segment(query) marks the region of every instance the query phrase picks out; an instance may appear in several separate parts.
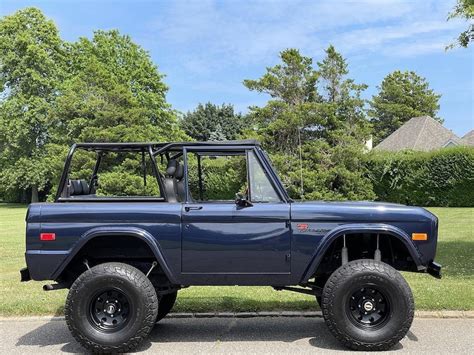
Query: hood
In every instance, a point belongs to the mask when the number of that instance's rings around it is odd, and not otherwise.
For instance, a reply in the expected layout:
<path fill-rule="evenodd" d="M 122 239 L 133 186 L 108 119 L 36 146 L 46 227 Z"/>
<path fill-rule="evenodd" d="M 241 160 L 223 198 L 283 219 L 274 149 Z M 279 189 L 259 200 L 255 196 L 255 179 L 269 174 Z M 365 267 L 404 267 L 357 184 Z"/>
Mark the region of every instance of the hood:
<path fill-rule="evenodd" d="M 389 222 L 426 222 L 436 220 L 435 216 L 424 208 L 384 202 L 358 201 L 307 201 L 303 202 L 296 202 L 292 203 L 292 215 L 298 219 L 312 219 L 343 222 L 378 222 L 382 223 Z"/>

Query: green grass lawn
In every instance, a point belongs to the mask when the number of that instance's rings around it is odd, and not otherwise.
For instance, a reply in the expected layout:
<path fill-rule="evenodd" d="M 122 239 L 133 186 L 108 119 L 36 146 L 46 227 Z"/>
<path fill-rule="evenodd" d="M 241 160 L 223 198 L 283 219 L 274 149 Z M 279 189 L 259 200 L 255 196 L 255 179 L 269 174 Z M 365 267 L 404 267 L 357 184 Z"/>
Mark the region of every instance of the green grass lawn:
<path fill-rule="evenodd" d="M 429 208 L 440 218 L 440 228 L 437 259 L 443 266 L 443 280 L 438 280 L 426 274 L 404 273 L 414 292 L 417 309 L 432 310 L 448 309 L 455 310 L 474 310 L 474 208 Z M 24 220 L 26 207 L 22 205 L 0 204 L 0 316 L 27 315 L 62 315 L 67 290 L 48 292 L 42 291 L 43 282 L 19 283 L 19 269 L 25 266 L 24 257 L 25 244 L 24 239 L 25 225 Z M 275 291 L 269 287 L 193 287 L 180 291 L 174 311 L 179 312 L 247 311 L 292 310 L 318 310 L 316 302 L 311 296 L 284 291 Z"/>

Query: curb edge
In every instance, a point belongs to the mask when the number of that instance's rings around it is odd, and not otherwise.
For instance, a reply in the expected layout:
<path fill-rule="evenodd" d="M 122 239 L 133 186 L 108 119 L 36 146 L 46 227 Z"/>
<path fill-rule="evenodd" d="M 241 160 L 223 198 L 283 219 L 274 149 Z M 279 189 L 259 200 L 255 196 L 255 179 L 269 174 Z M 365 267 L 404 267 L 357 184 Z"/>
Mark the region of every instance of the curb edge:
<path fill-rule="evenodd" d="M 305 317 L 322 318 L 322 311 L 263 311 L 261 312 L 215 312 L 193 313 L 182 312 L 170 313 L 166 318 L 178 319 L 179 318 L 244 318 L 267 317 Z M 460 319 L 474 319 L 474 311 L 460 311 L 442 310 L 440 311 L 415 311 L 415 318 Z M 0 321 L 63 321 L 65 320 L 64 316 L 11 316 L 0 316 Z"/>

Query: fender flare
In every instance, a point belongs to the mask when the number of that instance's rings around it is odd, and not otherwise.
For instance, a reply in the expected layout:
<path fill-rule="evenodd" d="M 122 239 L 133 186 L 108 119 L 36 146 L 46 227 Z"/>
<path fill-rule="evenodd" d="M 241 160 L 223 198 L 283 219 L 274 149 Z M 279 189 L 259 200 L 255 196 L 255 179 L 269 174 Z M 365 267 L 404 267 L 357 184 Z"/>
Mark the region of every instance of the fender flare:
<path fill-rule="evenodd" d="M 427 268 L 422 263 L 421 254 L 415 244 L 411 240 L 408 234 L 402 230 L 392 225 L 384 224 L 345 224 L 337 227 L 328 232 L 322 239 L 315 251 L 308 266 L 302 276 L 300 283 L 306 283 L 318 268 L 324 255 L 334 240 L 345 234 L 360 233 L 381 233 L 390 235 L 400 240 L 405 245 L 417 267 L 418 270 L 423 270 Z"/>
<path fill-rule="evenodd" d="M 137 238 L 145 242 L 149 246 L 163 271 L 172 284 L 179 284 L 168 265 L 165 259 L 160 246 L 152 235 L 148 232 L 142 229 L 134 227 L 98 227 L 87 231 L 79 239 L 71 248 L 68 252 L 68 255 L 52 275 L 52 279 L 56 279 L 62 273 L 77 254 L 89 241 L 97 237 L 106 236 L 127 236 Z"/>

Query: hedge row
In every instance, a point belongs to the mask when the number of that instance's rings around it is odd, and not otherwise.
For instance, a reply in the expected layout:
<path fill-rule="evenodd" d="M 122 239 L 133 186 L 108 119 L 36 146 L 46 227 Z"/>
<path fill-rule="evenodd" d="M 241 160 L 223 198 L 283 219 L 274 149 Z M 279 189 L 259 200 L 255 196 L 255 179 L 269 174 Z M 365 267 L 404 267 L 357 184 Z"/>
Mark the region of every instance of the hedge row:
<path fill-rule="evenodd" d="M 368 178 L 372 181 L 374 191 L 378 200 L 413 205 L 425 206 L 474 207 L 474 147 L 453 147 L 430 152 L 422 152 L 408 151 L 395 153 L 391 152 L 373 152 L 367 155 Z"/>

